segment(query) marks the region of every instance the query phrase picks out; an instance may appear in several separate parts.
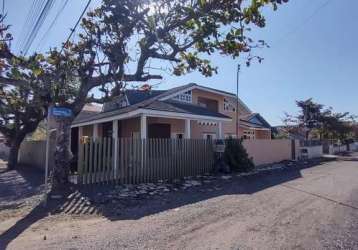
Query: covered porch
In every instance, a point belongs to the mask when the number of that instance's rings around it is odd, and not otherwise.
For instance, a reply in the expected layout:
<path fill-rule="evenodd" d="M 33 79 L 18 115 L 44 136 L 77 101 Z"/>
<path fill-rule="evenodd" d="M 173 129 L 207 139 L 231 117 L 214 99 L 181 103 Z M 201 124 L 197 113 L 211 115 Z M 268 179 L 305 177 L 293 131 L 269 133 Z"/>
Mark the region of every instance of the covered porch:
<path fill-rule="evenodd" d="M 231 118 L 221 117 L 205 116 L 201 115 L 153 110 L 141 110 L 139 109 L 134 112 L 130 112 L 124 114 L 86 121 L 72 125 L 71 138 L 71 150 L 75 157 L 78 155 L 80 144 L 86 140 L 90 140 L 94 141 L 101 138 L 111 138 L 114 142 L 114 152 L 118 151 L 116 140 L 123 138 L 142 139 L 142 140 L 149 139 L 220 139 L 224 138 L 223 123 L 227 122 L 231 122 Z M 201 125 L 206 123 L 206 126 Z"/>
<path fill-rule="evenodd" d="M 87 137 L 95 139 L 100 137 L 145 139 L 149 138 L 194 139 L 205 139 L 204 136 L 203 131 L 207 132 L 207 134 L 216 134 L 216 138 L 221 139 L 223 138 L 223 123 L 230 121 L 230 119 L 198 116 L 181 115 L 179 118 L 177 115 L 141 114 L 136 116 L 120 119 L 110 119 L 107 121 L 98 121 L 88 122 L 80 124 L 76 124 L 72 126 L 72 142 L 78 141 L 84 137 Z M 210 128 L 200 129 L 201 124 L 210 124 Z"/>
<path fill-rule="evenodd" d="M 213 139 L 215 133 L 215 138 L 224 138 L 223 123 L 231 119 L 220 117 L 213 117 L 188 114 L 146 110 L 145 112 L 137 113 L 131 115 L 125 114 L 121 117 L 111 117 L 78 123 L 72 126 L 71 141 L 71 149 L 77 161 L 74 171 L 78 173 L 84 183 L 91 183 L 105 180 L 105 179 L 135 182 L 149 178 L 153 181 L 157 178 L 171 178 L 184 176 L 188 174 L 201 174 L 209 170 L 212 166 L 213 156 L 211 142 L 204 139 Z M 201 123 L 211 124 L 208 128 L 202 129 Z M 194 166 L 194 162 L 202 162 L 202 165 Z"/>

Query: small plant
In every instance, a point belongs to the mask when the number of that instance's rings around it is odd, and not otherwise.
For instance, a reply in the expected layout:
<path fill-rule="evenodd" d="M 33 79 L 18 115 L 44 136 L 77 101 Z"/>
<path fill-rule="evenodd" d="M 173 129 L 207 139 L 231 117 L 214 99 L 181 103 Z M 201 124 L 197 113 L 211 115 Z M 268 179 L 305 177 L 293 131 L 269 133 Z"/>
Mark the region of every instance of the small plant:
<path fill-rule="evenodd" d="M 230 138 L 225 141 L 226 145 L 224 155 L 224 160 L 230 167 L 232 171 L 241 172 L 248 172 L 253 170 L 255 166 L 254 165 L 252 158 L 250 158 L 247 152 L 242 143 L 242 139 L 236 139 Z"/>

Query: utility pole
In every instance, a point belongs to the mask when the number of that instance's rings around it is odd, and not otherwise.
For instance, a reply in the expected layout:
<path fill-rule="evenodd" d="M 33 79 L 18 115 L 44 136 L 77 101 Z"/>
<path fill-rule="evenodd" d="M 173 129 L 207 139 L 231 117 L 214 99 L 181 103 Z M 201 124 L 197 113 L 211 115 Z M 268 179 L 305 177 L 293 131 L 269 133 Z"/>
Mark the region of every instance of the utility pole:
<path fill-rule="evenodd" d="M 236 104 L 236 138 L 239 139 L 239 122 L 240 124 L 239 115 L 239 80 L 240 68 L 240 64 L 238 64 L 237 67 L 237 79 L 236 86 L 237 84 L 236 88 L 237 86 L 236 93 L 237 97 Z"/>

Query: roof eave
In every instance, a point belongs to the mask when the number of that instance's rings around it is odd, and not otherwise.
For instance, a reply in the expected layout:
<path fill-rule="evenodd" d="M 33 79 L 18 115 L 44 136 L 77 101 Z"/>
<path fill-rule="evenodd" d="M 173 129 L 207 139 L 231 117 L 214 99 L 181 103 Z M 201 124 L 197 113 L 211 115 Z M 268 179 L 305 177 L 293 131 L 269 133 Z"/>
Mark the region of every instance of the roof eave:
<path fill-rule="evenodd" d="M 212 116 L 198 115 L 186 113 L 167 111 L 163 111 L 145 108 L 138 108 L 138 109 L 120 114 L 112 116 L 96 119 L 75 123 L 70 127 L 78 127 L 91 125 L 96 124 L 118 120 L 122 120 L 140 116 L 140 115 L 144 115 L 150 117 L 159 117 L 175 119 L 182 119 L 203 120 L 229 122 L 233 120 L 231 118 L 219 117 Z"/>

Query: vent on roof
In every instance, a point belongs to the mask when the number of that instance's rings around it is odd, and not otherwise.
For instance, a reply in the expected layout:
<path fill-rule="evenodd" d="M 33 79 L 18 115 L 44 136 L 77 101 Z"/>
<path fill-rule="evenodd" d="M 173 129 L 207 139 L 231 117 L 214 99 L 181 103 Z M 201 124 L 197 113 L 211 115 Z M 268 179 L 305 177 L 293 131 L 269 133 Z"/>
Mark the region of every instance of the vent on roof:
<path fill-rule="evenodd" d="M 151 91 L 152 87 L 152 86 L 148 84 L 144 84 L 138 89 L 141 91 Z"/>

